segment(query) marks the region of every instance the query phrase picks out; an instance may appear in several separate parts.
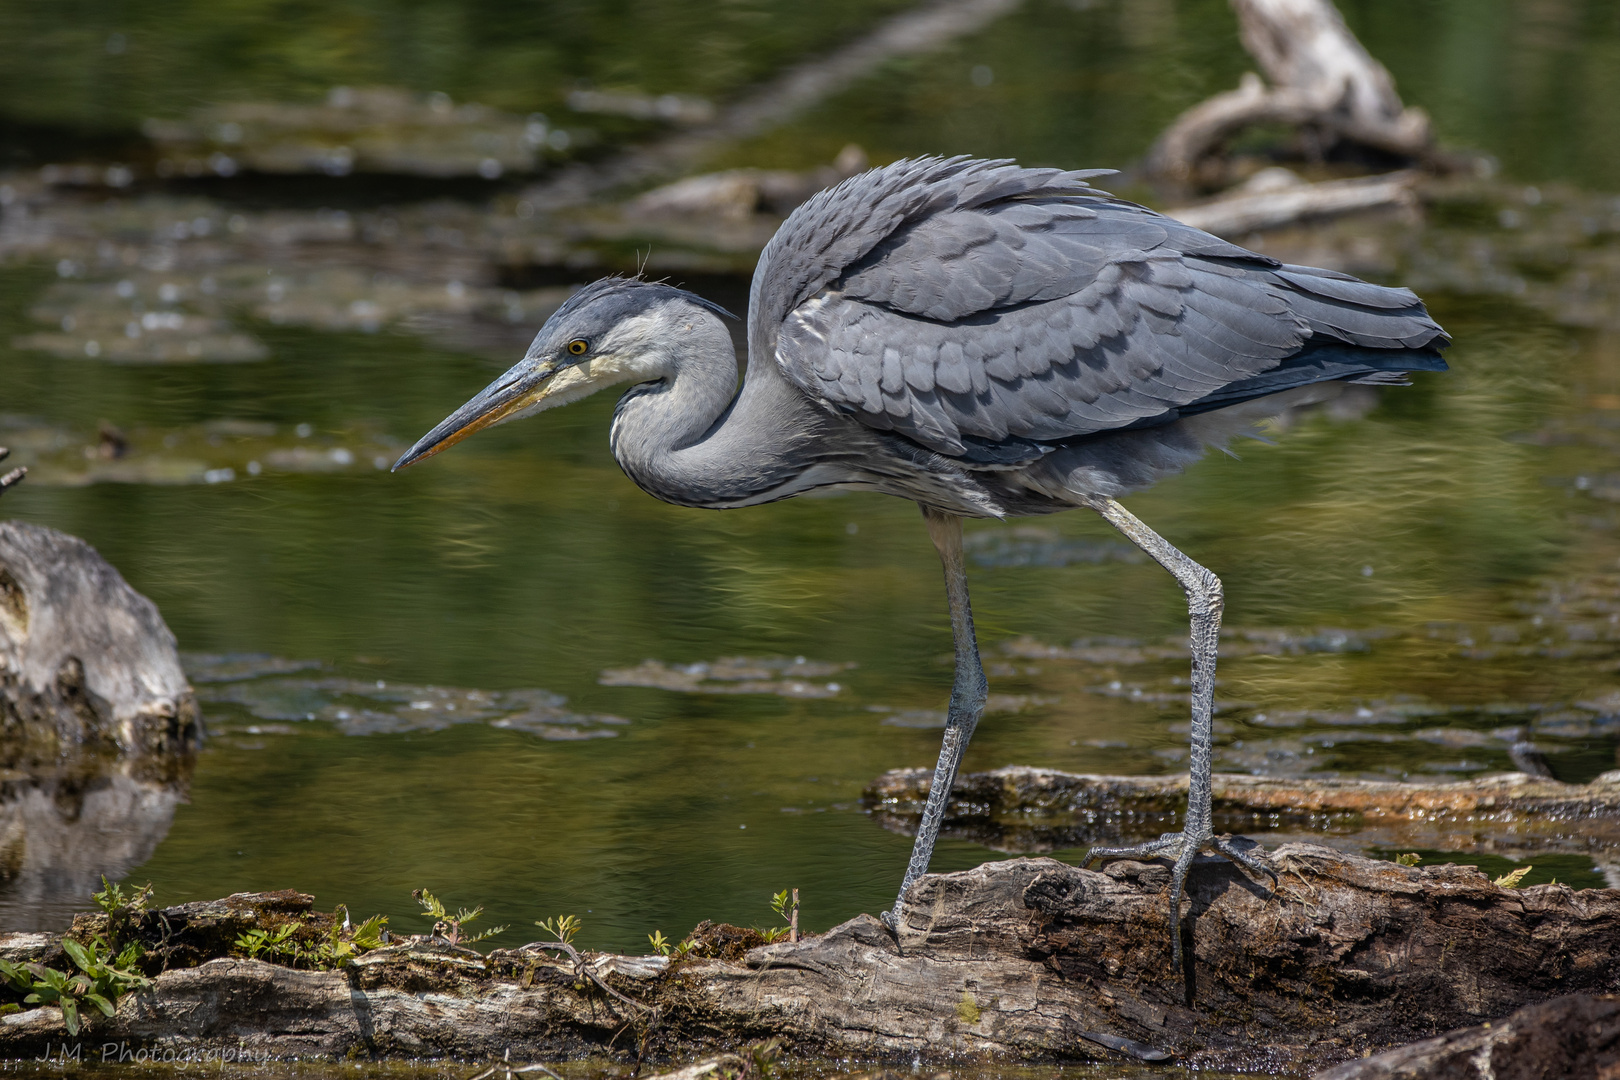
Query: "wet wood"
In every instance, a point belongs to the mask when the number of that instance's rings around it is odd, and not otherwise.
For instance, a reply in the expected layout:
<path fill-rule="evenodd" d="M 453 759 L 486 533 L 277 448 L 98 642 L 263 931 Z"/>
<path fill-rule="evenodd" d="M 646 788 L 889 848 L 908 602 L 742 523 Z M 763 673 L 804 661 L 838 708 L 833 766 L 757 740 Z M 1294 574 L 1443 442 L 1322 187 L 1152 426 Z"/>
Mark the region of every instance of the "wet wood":
<path fill-rule="evenodd" d="M 675 960 L 525 948 L 480 954 L 439 941 L 415 941 L 370 951 L 338 971 L 299 970 L 230 955 L 230 942 L 247 927 L 324 921 L 298 893 L 254 894 L 142 916 L 128 931 L 149 940 L 153 989 L 121 1001 L 113 1019 L 95 1019 L 86 1039 L 149 1046 L 235 1046 L 279 1056 L 442 1056 L 550 1061 L 589 1054 L 661 1060 L 730 1050 L 775 1037 L 789 1053 L 935 1062 L 970 1054 L 1036 1062 L 1163 1056 L 1210 1067 L 1318 1068 L 1497 1017 L 1562 995 L 1614 991 L 1613 957 L 1620 946 L 1620 892 L 1549 886 L 1504 890 L 1465 866 L 1410 868 L 1298 843 L 1271 853 L 1283 881 L 1275 896 L 1218 859 L 1195 865 L 1184 922 L 1191 965 L 1186 983 L 1170 979 L 1166 867 L 1122 860 L 1096 873 L 1047 859 L 1016 859 L 918 880 L 906 899 L 899 935 L 865 914 L 801 942 L 759 945 L 744 932 L 711 926 L 697 955 Z M 0 1017 L 0 1056 L 37 1055 L 66 1036 L 55 1009 L 33 1009 Z M 0 938 L 0 956 L 61 961 L 60 947 L 46 934 Z M 77 922 L 79 935 L 110 931 L 104 916 Z"/>
<path fill-rule="evenodd" d="M 1519 856 L 1548 851 L 1588 854 L 1602 867 L 1620 862 L 1620 770 L 1578 786 L 1516 772 L 1461 781 L 1420 783 L 1329 778 L 1287 778 L 1218 774 L 1214 778 L 1214 828 L 1269 842 L 1298 837 L 1368 848 L 1498 852 Z M 1036 852 L 1150 838 L 1181 826 L 1187 780 L 1185 776 L 1094 776 L 1015 766 L 958 777 L 947 810 L 944 833 L 1009 852 Z M 865 801 L 887 826 L 903 832 L 913 831 L 932 781 L 929 770 L 913 769 L 887 772 L 866 788 Z"/>
<path fill-rule="evenodd" d="M 1317 1075 L 1314 1080 L 1519 1080 L 1563 1077 L 1613 1078 L 1620 1075 L 1620 997 L 1576 994 L 1522 1009 L 1505 1019 L 1473 1026 L 1335 1067 Z"/>
<path fill-rule="evenodd" d="M 1145 163 L 1148 174 L 1179 183 L 1196 182 L 1204 161 L 1241 130 L 1260 124 L 1284 125 L 1301 131 L 1318 157 L 1340 141 L 1349 141 L 1399 159 L 1420 160 L 1432 147 L 1432 132 L 1425 112 L 1402 105 L 1389 74 L 1350 33 L 1331 0 L 1232 0 L 1244 46 L 1262 69 L 1269 84 L 1253 73 L 1246 74 L 1237 89 L 1217 95 L 1186 111 L 1158 138 Z"/>

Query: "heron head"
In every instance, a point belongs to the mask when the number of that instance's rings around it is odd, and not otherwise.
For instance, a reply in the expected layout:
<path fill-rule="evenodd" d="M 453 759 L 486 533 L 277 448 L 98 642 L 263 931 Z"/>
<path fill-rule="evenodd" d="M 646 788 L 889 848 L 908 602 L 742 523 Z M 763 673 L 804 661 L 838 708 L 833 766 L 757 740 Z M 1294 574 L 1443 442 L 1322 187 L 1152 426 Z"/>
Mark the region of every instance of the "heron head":
<path fill-rule="evenodd" d="M 520 361 L 422 437 L 393 467 L 394 472 L 441 451 L 484 428 L 573 402 L 614 384 L 655 381 L 671 374 L 672 344 L 705 310 L 734 318 L 726 310 L 685 290 L 632 278 L 604 278 L 584 287 L 571 297 L 547 320 Z"/>

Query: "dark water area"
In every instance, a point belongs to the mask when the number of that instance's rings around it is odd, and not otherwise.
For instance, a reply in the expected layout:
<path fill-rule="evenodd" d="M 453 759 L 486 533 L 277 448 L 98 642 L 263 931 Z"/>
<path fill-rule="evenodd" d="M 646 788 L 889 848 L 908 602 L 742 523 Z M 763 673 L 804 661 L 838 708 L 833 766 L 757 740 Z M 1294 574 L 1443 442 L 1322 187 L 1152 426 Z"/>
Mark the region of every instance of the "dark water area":
<path fill-rule="evenodd" d="M 0 438 L 33 473 L 4 499 L 4 514 L 82 535 L 159 607 L 179 640 L 211 734 L 167 831 L 130 878 L 154 883 L 159 904 L 289 886 L 423 934 L 412 890 L 426 886 L 452 907 L 482 904 L 503 945 L 532 939 L 535 920 L 577 914 L 581 946 L 645 953 L 651 932 L 676 940 L 701 919 L 770 926 L 772 893 L 797 887 L 810 931 L 889 906 L 911 845 L 862 810 L 861 788 L 885 769 L 933 763 L 952 671 L 939 567 L 915 506 L 871 494 L 837 494 L 718 514 L 665 506 L 634 488 L 607 451 L 613 393 L 488 432 L 404 474 L 386 472 L 400 451 L 513 361 L 556 297 L 595 272 L 560 259 L 509 262 L 466 286 L 500 310 L 513 345 L 455 347 L 410 318 L 464 294 L 459 268 L 375 317 L 372 266 L 342 279 L 347 247 L 210 270 L 80 265 L 76 249 L 44 247 L 0 265 Z M 1127 501 L 1132 511 L 1222 577 L 1228 597 L 1217 715 L 1217 771 L 1456 780 L 1515 768 L 1511 746 L 1532 739 L 1557 779 L 1582 783 L 1620 765 L 1620 312 L 1582 316 L 1620 280 L 1620 200 L 1620 132 L 1620 9 L 1597 0 L 1344 2 L 1346 19 L 1450 144 L 1493 154 L 1506 181 L 1490 198 L 1435 199 L 1415 222 L 1385 219 L 1244 241 L 1300 262 L 1370 245 L 1350 271 L 1419 289 L 1454 339 L 1449 371 L 1296 417 Z M 625 118 L 568 117 L 566 95 L 581 86 L 726 99 L 785 65 L 846 42 L 905 4 L 257 3 L 58 6 L 0 0 L 0 38 L 25 42 L 0 73 L 1 184 L 57 160 L 138 161 L 141 122 L 222 101 L 321 101 L 335 85 L 389 84 L 549 117 L 581 136 L 559 155 L 589 158 L 658 129 Z M 1225 0 L 1032 0 L 974 36 L 883 68 L 784 127 L 715 151 L 709 164 L 808 168 L 856 141 L 878 162 L 919 151 L 1007 155 L 1031 164 L 1129 165 L 1171 118 L 1249 69 Z M 1172 581 L 1094 517 L 1075 512 L 1039 521 L 968 524 L 974 605 L 994 698 L 964 762 L 971 771 L 1016 763 L 1092 773 L 1174 773 L 1186 768 L 1185 601 Z M 251 183 L 53 196 L 87 225 L 83 250 L 171 218 L 199 237 L 305 227 L 371 236 L 373 211 L 446 232 L 511 217 L 515 185 L 349 177 L 352 186 L 257 177 Z M 111 363 L 180 310 L 221 320 L 202 362 Z M 1555 855 L 1524 879 L 1599 888 L 1620 878 L 1602 858 Z M 60 925 L 86 896 L 24 911 L 0 894 L 0 920 Z M 741 311 L 746 277 L 682 274 L 697 290 Z M 1003 855 L 946 838 L 933 867 L 957 870 Z M 1521 228 L 1561 198 L 1579 238 Z M 1519 865 L 1499 856 L 1429 850 L 1424 859 L 1474 862 L 1495 875 Z"/>
<path fill-rule="evenodd" d="M 27 159 L 60 160 L 63 149 L 140 151 L 126 142 L 148 117 L 171 118 L 202 105 L 234 101 L 319 101 L 335 86 L 393 85 L 523 113 L 565 116 L 568 92 L 582 87 L 697 96 L 722 102 L 788 64 L 835 49 L 907 6 L 902 0 L 830 0 L 810 6 L 767 0 L 705 5 L 656 0 L 627 4 L 347 0 L 318 5 L 183 0 L 137 5 L 86 0 L 65 20 L 59 4 L 8 0 L 0 5 L 0 39 L 30 44 L 14 51 L 0 76 L 0 125 L 9 125 L 11 153 Z M 981 32 L 935 52 L 898 60 L 791 126 L 721 155 L 729 162 L 796 168 L 820 163 L 854 139 L 880 161 L 923 152 L 1015 156 L 1028 163 L 1092 167 L 1128 165 L 1173 117 L 1251 70 L 1225 0 L 1031 0 Z M 1562 180 L 1608 190 L 1620 172 L 1620 11 L 1605 0 L 1347 0 L 1337 6 L 1370 52 L 1390 69 L 1406 101 L 1429 110 L 1444 141 L 1494 154 L 1509 174 L 1527 182 Z M 647 129 L 644 124 L 598 117 L 581 119 L 598 147 Z"/>

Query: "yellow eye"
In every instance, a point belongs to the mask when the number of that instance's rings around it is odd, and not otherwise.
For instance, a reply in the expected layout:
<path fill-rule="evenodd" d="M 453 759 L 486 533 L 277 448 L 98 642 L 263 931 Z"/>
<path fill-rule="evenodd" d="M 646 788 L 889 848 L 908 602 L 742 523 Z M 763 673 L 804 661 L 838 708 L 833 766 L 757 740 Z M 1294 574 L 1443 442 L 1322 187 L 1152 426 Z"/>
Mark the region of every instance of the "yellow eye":
<path fill-rule="evenodd" d="M 568 343 L 567 349 L 570 354 L 577 356 L 582 355 L 588 350 L 589 346 L 588 342 L 582 339 L 576 339 Z"/>

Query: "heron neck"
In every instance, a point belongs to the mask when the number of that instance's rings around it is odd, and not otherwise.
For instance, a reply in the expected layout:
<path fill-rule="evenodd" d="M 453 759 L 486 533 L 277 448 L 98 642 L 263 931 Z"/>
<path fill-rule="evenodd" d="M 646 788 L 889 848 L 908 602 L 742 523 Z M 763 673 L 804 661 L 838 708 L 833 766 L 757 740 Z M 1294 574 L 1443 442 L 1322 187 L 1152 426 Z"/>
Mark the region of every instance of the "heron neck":
<path fill-rule="evenodd" d="M 615 412 L 610 440 L 614 456 L 628 476 L 645 491 L 667 502 L 698 507 L 738 506 L 760 501 L 796 473 L 792 453 L 796 439 L 782 437 L 802 425 L 786 424 L 786 433 L 769 418 L 784 418 L 793 403 L 772 392 L 782 381 L 755 373 L 739 391 L 736 354 L 724 326 L 711 317 L 709 330 L 674 343 L 664 379 L 635 386 L 621 398 Z"/>

